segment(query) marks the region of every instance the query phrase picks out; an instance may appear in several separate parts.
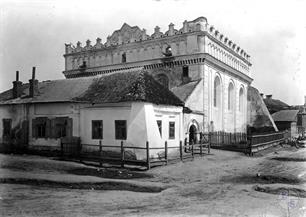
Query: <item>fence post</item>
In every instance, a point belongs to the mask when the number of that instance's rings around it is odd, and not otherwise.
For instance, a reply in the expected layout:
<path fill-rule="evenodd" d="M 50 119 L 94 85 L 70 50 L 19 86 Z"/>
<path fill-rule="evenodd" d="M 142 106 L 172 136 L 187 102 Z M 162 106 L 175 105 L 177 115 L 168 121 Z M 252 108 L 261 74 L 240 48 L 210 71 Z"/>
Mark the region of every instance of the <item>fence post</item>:
<path fill-rule="evenodd" d="M 166 166 L 168 163 L 168 148 L 167 141 L 165 141 L 165 156 Z"/>
<path fill-rule="evenodd" d="M 210 154 L 211 142 L 212 133 L 210 131 L 208 134 L 208 154 Z"/>
<path fill-rule="evenodd" d="M 252 135 L 251 135 L 247 137 L 247 151 L 250 157 L 251 155 L 252 157 Z"/>
<path fill-rule="evenodd" d="M 191 145 L 191 149 L 193 159 L 194 157 L 194 141 L 192 140 Z"/>
<path fill-rule="evenodd" d="M 179 144 L 180 148 L 180 158 L 182 162 L 183 160 L 183 153 L 182 146 L 182 142 L 181 140 Z"/>
<path fill-rule="evenodd" d="M 147 170 L 150 170 L 150 162 L 149 147 L 149 143 L 150 142 L 146 141 L 146 153 L 147 163 L 146 161 L 147 165 Z"/>
<path fill-rule="evenodd" d="M 103 141 L 99 140 L 99 164 L 101 168 L 102 166 L 102 142 Z"/>
<path fill-rule="evenodd" d="M 202 157 L 203 156 L 202 147 L 202 140 L 200 143 L 200 156 Z"/>
<path fill-rule="evenodd" d="M 124 152 L 123 141 L 121 141 L 121 166 L 123 169 L 124 165 Z"/>
<path fill-rule="evenodd" d="M 63 158 L 64 154 L 63 145 L 62 139 L 60 144 L 61 148 L 61 155 Z"/>
<path fill-rule="evenodd" d="M 79 140 L 79 160 L 81 164 L 82 162 L 82 144 L 80 138 Z"/>

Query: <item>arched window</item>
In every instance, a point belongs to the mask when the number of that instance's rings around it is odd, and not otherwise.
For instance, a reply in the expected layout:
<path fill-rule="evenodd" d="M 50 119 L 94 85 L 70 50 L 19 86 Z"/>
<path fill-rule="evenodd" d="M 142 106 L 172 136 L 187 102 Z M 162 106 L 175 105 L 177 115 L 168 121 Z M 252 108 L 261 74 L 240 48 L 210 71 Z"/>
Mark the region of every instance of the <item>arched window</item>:
<path fill-rule="evenodd" d="M 244 95 L 244 91 L 242 86 L 239 91 L 239 111 L 242 112 L 243 110 Z"/>
<path fill-rule="evenodd" d="M 156 79 L 159 83 L 168 88 L 169 86 L 169 81 L 168 77 L 164 74 L 159 74 L 158 76 L 157 74 L 157 79 Z"/>
<path fill-rule="evenodd" d="M 221 107 L 221 82 L 219 77 L 217 76 L 216 75 L 214 82 L 214 98 L 213 96 L 214 102 L 214 107 Z"/>
<path fill-rule="evenodd" d="M 234 86 L 232 82 L 230 82 L 228 88 L 228 110 L 233 110 L 234 106 Z"/>

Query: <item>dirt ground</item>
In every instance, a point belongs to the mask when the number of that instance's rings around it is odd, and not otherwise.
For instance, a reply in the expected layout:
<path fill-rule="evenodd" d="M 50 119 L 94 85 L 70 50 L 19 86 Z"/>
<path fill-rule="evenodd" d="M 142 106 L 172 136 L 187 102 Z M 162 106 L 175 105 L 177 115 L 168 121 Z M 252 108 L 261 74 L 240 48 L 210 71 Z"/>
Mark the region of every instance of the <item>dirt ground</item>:
<path fill-rule="evenodd" d="M 257 217 L 306 216 L 306 149 L 298 149 L 290 147 L 277 147 L 272 150 L 250 157 L 240 153 L 217 150 L 212 150 L 212 154 L 187 162 L 174 164 L 162 167 L 157 167 L 147 172 L 141 172 L 107 168 L 96 168 L 73 162 L 60 161 L 38 156 L 18 155 L 0 155 L 0 216 L 7 216 L 217 216 L 246 216 Z"/>

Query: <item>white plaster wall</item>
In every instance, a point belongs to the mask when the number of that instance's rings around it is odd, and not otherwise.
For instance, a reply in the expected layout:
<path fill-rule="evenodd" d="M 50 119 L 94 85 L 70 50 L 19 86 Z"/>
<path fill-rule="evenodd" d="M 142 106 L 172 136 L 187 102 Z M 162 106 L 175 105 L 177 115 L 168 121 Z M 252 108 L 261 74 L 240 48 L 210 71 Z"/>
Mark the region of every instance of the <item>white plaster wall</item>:
<path fill-rule="evenodd" d="M 127 120 L 127 138 L 124 142 L 124 146 L 141 147 L 146 147 L 146 142 L 148 141 L 150 147 L 164 147 L 165 141 L 167 141 L 169 147 L 174 146 L 178 146 L 180 140 L 183 140 L 183 131 L 182 108 L 173 106 L 154 105 L 150 103 L 138 102 L 134 102 L 130 104 L 118 104 L 111 106 L 105 106 L 89 107 L 81 109 L 81 118 L 82 122 L 81 129 L 81 140 L 83 144 L 89 144 L 98 145 L 100 140 L 93 140 L 92 138 L 91 120 L 103 120 L 103 135 L 102 144 L 109 145 L 119 146 L 122 140 L 115 140 L 115 120 Z M 169 121 L 175 121 L 176 124 L 175 129 L 175 139 L 168 139 L 169 131 Z M 146 158 L 146 150 L 126 149 L 136 154 L 138 160 Z M 156 120 L 162 120 L 163 126 L 162 138 L 160 135 Z M 164 150 L 150 150 L 150 156 L 154 156 L 159 152 Z"/>
<path fill-rule="evenodd" d="M 207 116 L 207 124 L 208 126 L 212 120 L 214 123 L 214 131 L 240 132 L 246 132 L 247 110 L 247 94 L 246 90 L 248 85 L 247 83 L 241 80 L 236 77 L 231 76 L 230 73 L 223 72 L 207 64 L 204 68 L 204 104 L 209 106 L 204 106 L 205 110 L 204 111 Z M 213 106 L 214 80 L 217 75 L 220 76 L 222 85 L 221 101 L 222 101 L 220 109 Z M 230 111 L 228 109 L 228 85 L 231 80 L 234 84 L 234 109 Z M 243 101 L 243 107 L 242 111 L 239 111 L 239 90 L 242 86 L 244 90 Z"/>
<path fill-rule="evenodd" d="M 165 141 L 167 141 L 169 147 L 179 146 L 179 142 L 184 140 L 183 119 L 182 107 L 181 107 L 154 105 L 155 119 L 155 123 L 154 125 L 152 124 L 157 131 L 159 136 L 160 138 L 160 136 L 157 125 L 157 120 L 161 120 L 162 122 L 162 135 L 161 140 L 162 142 L 161 146 L 165 145 Z M 175 122 L 175 139 L 169 139 L 169 122 L 171 121 Z"/>
<path fill-rule="evenodd" d="M 80 131 L 81 139 L 82 144 L 99 144 L 99 140 L 92 139 L 92 120 L 103 120 L 103 144 L 108 145 L 120 145 L 122 140 L 115 140 L 115 120 L 127 120 L 127 127 L 130 123 L 131 104 L 119 104 L 111 106 L 102 106 L 88 107 L 82 108 L 80 113 L 81 127 Z"/>

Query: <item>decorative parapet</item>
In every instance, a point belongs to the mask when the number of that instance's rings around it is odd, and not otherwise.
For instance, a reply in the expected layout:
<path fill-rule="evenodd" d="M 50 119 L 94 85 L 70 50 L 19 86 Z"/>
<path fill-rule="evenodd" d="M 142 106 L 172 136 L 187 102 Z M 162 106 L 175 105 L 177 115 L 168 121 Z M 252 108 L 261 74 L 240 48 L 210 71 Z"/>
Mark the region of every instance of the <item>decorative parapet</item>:
<path fill-rule="evenodd" d="M 194 32 L 206 32 L 215 39 L 238 55 L 242 58 L 250 62 L 250 56 L 238 45 L 231 40 L 223 34 L 212 25 L 209 25 L 205 17 L 200 17 L 192 21 L 185 20 L 182 27 L 178 30 L 174 28 L 174 24 L 170 22 L 168 30 L 164 33 L 160 31 L 160 27 L 156 26 L 152 35 L 148 35 L 145 29 L 141 29 L 137 26 L 132 27 L 124 22 L 123 26 L 118 30 L 114 31 L 112 35 L 108 36 L 106 41 L 103 45 L 101 38 L 96 38 L 96 44 L 92 46 L 90 40 L 86 40 L 86 45 L 82 48 L 81 42 L 77 42 L 76 47 L 70 43 L 71 44 L 65 44 L 65 54 L 70 54 L 84 51 L 100 49 L 107 48 L 107 47 L 139 42 L 175 36 L 175 35 L 186 34 Z"/>

